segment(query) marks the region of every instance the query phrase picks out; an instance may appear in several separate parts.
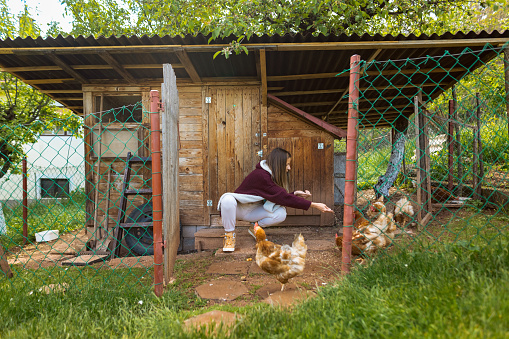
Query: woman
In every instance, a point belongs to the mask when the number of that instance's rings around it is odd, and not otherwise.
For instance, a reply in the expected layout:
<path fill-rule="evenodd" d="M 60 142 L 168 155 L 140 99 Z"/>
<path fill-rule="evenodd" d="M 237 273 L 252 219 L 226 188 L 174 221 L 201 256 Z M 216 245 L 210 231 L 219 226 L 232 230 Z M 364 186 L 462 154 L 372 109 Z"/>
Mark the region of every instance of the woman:
<path fill-rule="evenodd" d="M 307 190 L 288 193 L 291 156 L 289 152 L 281 148 L 275 148 L 269 155 L 267 159 L 260 162 L 256 167 L 244 180 L 234 193 L 226 193 L 221 196 L 218 205 L 219 212 L 220 210 L 225 233 L 223 252 L 233 252 L 235 248 L 235 220 L 241 220 L 251 222 L 257 222 L 261 227 L 278 224 L 286 219 L 286 210 L 285 206 L 299 209 L 307 210 L 311 207 L 323 212 L 334 213 L 327 205 L 306 200 L 312 194 Z"/>

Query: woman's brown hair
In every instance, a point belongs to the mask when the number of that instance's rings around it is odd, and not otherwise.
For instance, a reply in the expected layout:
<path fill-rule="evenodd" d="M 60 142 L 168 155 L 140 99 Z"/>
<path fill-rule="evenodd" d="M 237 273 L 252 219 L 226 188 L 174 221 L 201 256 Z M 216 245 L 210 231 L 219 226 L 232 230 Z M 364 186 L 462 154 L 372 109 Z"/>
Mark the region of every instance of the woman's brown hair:
<path fill-rule="evenodd" d="M 272 178 L 275 183 L 279 186 L 289 191 L 289 174 L 286 170 L 287 163 L 287 159 L 291 158 L 291 154 L 287 151 L 281 148 L 274 148 L 270 153 L 267 158 L 267 164 L 272 172 Z"/>

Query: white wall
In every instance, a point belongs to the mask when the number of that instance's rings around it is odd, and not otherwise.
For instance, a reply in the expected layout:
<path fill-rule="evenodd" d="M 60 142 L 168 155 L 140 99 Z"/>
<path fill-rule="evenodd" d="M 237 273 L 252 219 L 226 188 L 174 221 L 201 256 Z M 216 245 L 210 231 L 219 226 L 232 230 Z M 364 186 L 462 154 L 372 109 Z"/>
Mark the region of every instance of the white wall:
<path fill-rule="evenodd" d="M 41 136 L 36 144 L 25 145 L 24 149 L 27 154 L 28 182 L 28 199 L 38 199 L 41 197 L 40 178 L 67 178 L 70 182 L 70 191 L 74 190 L 78 188 L 84 188 L 85 182 L 84 151 L 84 146 L 83 139 L 77 139 L 72 136 Z M 0 179 L 0 200 L 22 200 L 23 196 L 22 175 L 13 175 L 8 173 L 4 178 Z"/>

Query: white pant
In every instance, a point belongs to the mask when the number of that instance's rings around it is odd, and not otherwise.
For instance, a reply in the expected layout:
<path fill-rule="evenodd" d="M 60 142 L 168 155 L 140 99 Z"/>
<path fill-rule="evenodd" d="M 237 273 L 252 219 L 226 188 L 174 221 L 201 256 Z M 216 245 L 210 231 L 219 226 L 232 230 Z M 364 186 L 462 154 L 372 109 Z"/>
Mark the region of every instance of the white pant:
<path fill-rule="evenodd" d="M 233 196 L 229 195 L 223 198 L 220 206 L 223 225 L 226 232 L 231 232 L 235 230 L 235 220 L 241 220 L 251 222 L 258 222 L 260 227 L 278 224 L 285 220 L 287 215 L 285 207 L 281 206 L 273 212 L 269 212 L 263 208 L 263 201 L 252 203 L 247 203 L 243 204 L 238 202 Z"/>

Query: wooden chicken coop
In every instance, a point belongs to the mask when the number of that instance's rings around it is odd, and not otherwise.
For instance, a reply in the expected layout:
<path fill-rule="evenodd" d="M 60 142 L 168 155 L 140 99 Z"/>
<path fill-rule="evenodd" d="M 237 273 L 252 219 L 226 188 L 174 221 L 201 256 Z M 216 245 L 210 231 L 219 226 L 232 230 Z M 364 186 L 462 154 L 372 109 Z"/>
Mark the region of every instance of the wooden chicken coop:
<path fill-rule="evenodd" d="M 21 38 L 0 40 L 0 70 L 11 73 L 84 118 L 86 147 L 85 151 L 87 204 L 87 227 L 104 220 L 105 211 L 109 211 L 109 223 L 115 223 L 118 210 L 119 187 L 125 167 L 125 157 L 129 151 L 140 157 L 147 156 L 150 148 L 147 108 L 150 90 L 161 90 L 163 64 L 171 64 L 176 74 L 179 103 L 179 134 L 170 137 L 179 139 L 179 186 L 180 213 L 185 249 L 194 248 L 194 233 L 202 228 L 221 226 L 217 203 L 223 193 L 234 190 L 248 173 L 275 147 L 283 147 L 292 154 L 291 190 L 311 190 L 313 201 L 334 205 L 334 140 L 347 137 L 349 77 L 350 57 L 357 53 L 363 61 L 415 58 L 428 55 L 459 54 L 466 48 L 481 48 L 487 44 L 500 47 L 509 40 L 509 32 L 496 32 L 409 36 L 315 36 L 308 35 L 254 36 L 242 43 L 249 50 L 249 54 L 212 58 L 214 54 L 237 39 L 229 37 L 208 42 L 208 36 L 162 37 L 91 37 Z M 412 106 L 405 106 L 403 101 L 421 91 L 425 100 L 433 99 L 452 86 L 468 72 L 493 58 L 494 54 L 488 49 L 479 53 L 474 60 L 466 54 L 450 65 L 445 62 L 425 78 L 409 63 L 398 69 L 386 67 L 381 74 L 391 75 L 395 91 L 386 90 L 384 94 L 397 109 L 387 109 L 387 101 L 377 97 L 377 91 L 366 92 L 357 110 L 364 113 L 362 124 L 374 128 L 391 126 L 398 117 L 410 117 L 414 112 Z M 334 225 L 334 215 L 288 208 L 288 218 L 282 225 L 329 226 Z M 133 181 L 140 188 L 151 186 L 148 163 L 143 170 L 137 171 Z M 98 113 L 127 106 L 122 114 Z M 388 86 L 380 76 L 372 86 L 383 88 Z M 144 198 L 140 197 L 130 208 L 143 203 Z M 447 72 L 449 78 L 445 85 L 442 79 Z M 406 77 L 393 78 L 399 71 Z"/>
<path fill-rule="evenodd" d="M 333 140 L 344 136 L 341 130 L 297 110 L 293 111 L 275 99 L 269 99 L 268 104 L 263 107 L 260 85 L 244 85 L 240 84 L 233 86 L 222 85 L 218 86 L 185 84 L 178 85 L 179 99 L 179 149 L 180 218 L 185 234 L 190 235 L 201 227 L 222 226 L 217 204 L 222 193 L 234 191 L 244 178 L 275 147 L 286 148 L 292 155 L 291 190 L 309 189 L 315 201 L 320 201 L 332 206 L 334 202 L 333 183 Z M 86 164 L 96 164 L 100 153 L 101 169 L 87 170 L 87 191 L 91 198 L 86 207 L 90 216 L 97 210 L 102 222 L 105 210 L 110 210 L 110 223 L 115 221 L 118 210 L 115 206 L 108 207 L 109 202 L 118 201 L 120 192 L 114 188 L 108 199 L 102 199 L 96 208 L 94 196 L 105 197 L 109 186 L 120 187 L 126 156 L 129 151 L 139 156 L 148 156 L 150 148 L 148 118 L 141 107 L 118 113 L 113 121 L 108 115 L 102 116 L 103 124 L 98 124 L 99 112 L 132 104 L 139 100 L 147 105 L 151 87 L 83 86 L 85 125 L 91 133 L 86 134 Z M 332 226 L 334 221 L 332 214 L 322 214 L 311 209 L 306 211 L 288 208 L 288 218 L 282 225 Z M 143 169 L 131 181 L 136 188 L 150 187 L 150 166 L 138 166 Z M 126 214 L 145 202 L 142 197 L 138 197 Z M 109 183 L 106 175 L 110 166 L 114 175 Z M 89 227 L 93 226 L 94 218 L 89 218 Z M 96 193 L 95 186 L 98 181 L 100 190 Z"/>

